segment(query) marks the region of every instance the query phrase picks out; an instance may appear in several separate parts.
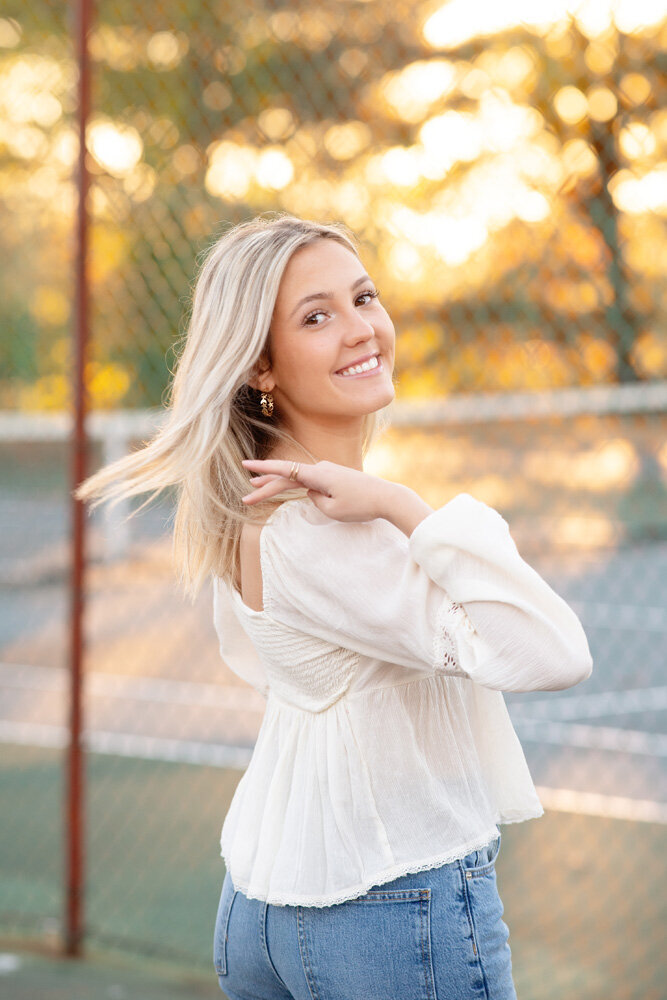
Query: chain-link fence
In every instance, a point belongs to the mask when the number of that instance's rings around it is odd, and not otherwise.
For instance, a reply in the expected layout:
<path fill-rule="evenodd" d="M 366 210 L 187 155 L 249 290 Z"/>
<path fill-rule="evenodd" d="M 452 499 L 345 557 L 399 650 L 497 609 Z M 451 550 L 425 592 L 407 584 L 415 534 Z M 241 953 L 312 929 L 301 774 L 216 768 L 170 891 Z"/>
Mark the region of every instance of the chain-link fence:
<path fill-rule="evenodd" d="M 90 172 L 92 342 L 87 377 L 95 419 L 91 424 L 90 469 L 147 437 L 160 408 L 176 341 L 184 329 L 196 256 L 225 225 L 269 209 L 346 222 L 363 239 L 362 256 L 397 329 L 397 396 L 392 426 L 370 455 L 367 471 L 408 482 L 435 507 L 464 489 L 502 511 L 522 553 L 581 615 L 595 662 L 592 678 L 572 691 L 506 696 L 546 813 L 541 820 L 505 826 L 497 871 L 521 1000 L 664 997 L 665 841 L 665 635 L 667 631 L 667 330 L 665 326 L 667 111 L 664 106 L 667 24 L 661 4 L 616 2 L 505 4 L 398 2 L 289 2 L 133 4 L 100 0 L 89 40 L 93 72 L 87 160 Z M 63 920 L 63 748 L 66 744 L 69 426 L 77 137 L 73 6 L 37 0 L 28 5 L 7 1 L 0 23 L 2 253 L 0 396 L 0 502 L 3 515 L 1 643 L 0 933 L 59 944 Z M 86 939 L 211 971 L 212 930 L 224 870 L 218 851 L 219 828 L 260 726 L 264 701 L 232 675 L 218 656 L 208 590 L 193 608 L 177 592 L 170 557 L 168 498 L 125 526 L 104 511 L 90 518 L 86 646 Z"/>

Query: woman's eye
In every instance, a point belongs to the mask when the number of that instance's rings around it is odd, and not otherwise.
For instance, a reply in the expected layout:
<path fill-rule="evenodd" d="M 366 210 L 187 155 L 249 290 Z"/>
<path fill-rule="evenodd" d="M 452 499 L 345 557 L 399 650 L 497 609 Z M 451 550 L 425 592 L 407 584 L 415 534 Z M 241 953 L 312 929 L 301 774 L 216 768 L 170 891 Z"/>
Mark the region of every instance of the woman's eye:
<path fill-rule="evenodd" d="M 361 299 L 368 297 L 371 299 L 379 297 L 379 290 L 368 290 L 361 293 L 357 298 L 357 302 Z M 307 315 L 304 319 L 304 325 L 309 323 L 310 320 L 319 315 L 324 315 L 324 310 L 317 310 Z"/>
<path fill-rule="evenodd" d="M 321 314 L 324 315 L 323 311 L 319 310 L 308 315 L 304 320 L 304 324 L 308 323 L 309 320 Z"/>

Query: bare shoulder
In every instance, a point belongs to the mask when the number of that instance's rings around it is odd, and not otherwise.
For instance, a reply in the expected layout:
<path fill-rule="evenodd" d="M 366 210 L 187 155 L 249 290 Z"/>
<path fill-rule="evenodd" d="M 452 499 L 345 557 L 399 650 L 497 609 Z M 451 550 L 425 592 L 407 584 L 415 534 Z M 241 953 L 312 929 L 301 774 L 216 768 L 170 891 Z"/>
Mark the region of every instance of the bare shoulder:
<path fill-rule="evenodd" d="M 263 583 L 262 579 L 260 537 L 263 529 L 278 516 L 283 521 L 288 508 L 292 509 L 304 506 L 294 501 L 288 501 L 281 504 L 264 519 L 250 520 L 245 522 L 242 526 L 239 541 L 236 580 L 236 586 L 241 595 L 243 602 L 252 609 L 258 611 L 263 611 Z"/>
<path fill-rule="evenodd" d="M 246 522 L 242 527 L 239 543 L 239 576 L 237 580 L 243 601 L 247 606 L 257 611 L 263 611 L 263 592 L 260 553 L 260 535 L 265 523 L 259 522 Z"/>

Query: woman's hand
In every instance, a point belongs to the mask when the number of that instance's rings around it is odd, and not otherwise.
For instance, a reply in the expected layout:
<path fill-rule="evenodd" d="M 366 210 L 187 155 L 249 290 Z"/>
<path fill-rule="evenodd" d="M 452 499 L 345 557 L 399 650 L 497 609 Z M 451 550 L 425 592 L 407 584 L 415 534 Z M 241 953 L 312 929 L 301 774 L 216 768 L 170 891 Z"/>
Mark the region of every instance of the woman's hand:
<path fill-rule="evenodd" d="M 330 518 L 341 521 L 366 521 L 381 517 L 387 519 L 409 536 L 419 522 L 433 510 L 411 488 L 348 467 L 327 461 L 313 463 L 300 463 L 296 480 L 288 479 L 293 466 L 291 460 L 243 460 L 242 465 L 250 471 L 262 473 L 250 482 L 256 492 L 241 498 L 248 505 L 262 501 L 289 488 L 306 488 L 309 497 L 317 508 Z"/>
<path fill-rule="evenodd" d="M 309 497 L 317 508 L 331 518 L 342 521 L 365 521 L 384 516 L 387 500 L 392 492 L 407 489 L 399 484 L 389 482 L 355 469 L 327 461 L 320 461 L 316 463 L 299 463 L 297 479 L 292 481 L 289 477 L 293 464 L 290 460 L 244 460 L 241 464 L 250 471 L 261 473 L 250 482 L 255 491 L 241 499 L 249 505 L 264 500 L 287 489 L 307 488 Z"/>

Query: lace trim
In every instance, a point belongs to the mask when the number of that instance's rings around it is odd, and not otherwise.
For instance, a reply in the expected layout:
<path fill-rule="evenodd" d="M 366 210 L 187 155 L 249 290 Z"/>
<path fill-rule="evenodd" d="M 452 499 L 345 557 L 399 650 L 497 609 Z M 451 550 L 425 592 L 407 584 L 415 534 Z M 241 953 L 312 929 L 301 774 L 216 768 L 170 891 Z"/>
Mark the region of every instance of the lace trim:
<path fill-rule="evenodd" d="M 454 635 L 456 631 L 462 630 L 469 636 L 476 632 L 462 604 L 450 599 L 448 603 L 443 601 L 439 614 L 433 641 L 433 659 L 435 670 L 461 676 L 467 676 L 460 664 Z"/>
<path fill-rule="evenodd" d="M 533 809 L 525 809 L 522 814 L 518 811 L 511 814 L 512 818 L 505 819 L 504 816 L 498 816 L 493 832 L 488 831 L 480 838 L 476 838 L 455 850 L 439 854 L 425 861 L 396 866 L 354 888 L 343 890 L 322 900 L 315 900 L 302 897 L 298 899 L 280 894 L 271 894 L 270 905 L 297 905 L 311 907 L 326 907 L 360 897 L 376 886 L 383 885 L 401 876 L 428 870 L 460 859 L 475 850 L 480 850 L 496 839 L 499 833 L 497 823 L 517 822 L 541 816 L 543 811 L 537 812 Z M 267 902 L 266 897 L 249 893 L 247 884 L 235 879 L 225 852 L 220 850 L 235 889 L 240 890 L 247 898 Z"/>

